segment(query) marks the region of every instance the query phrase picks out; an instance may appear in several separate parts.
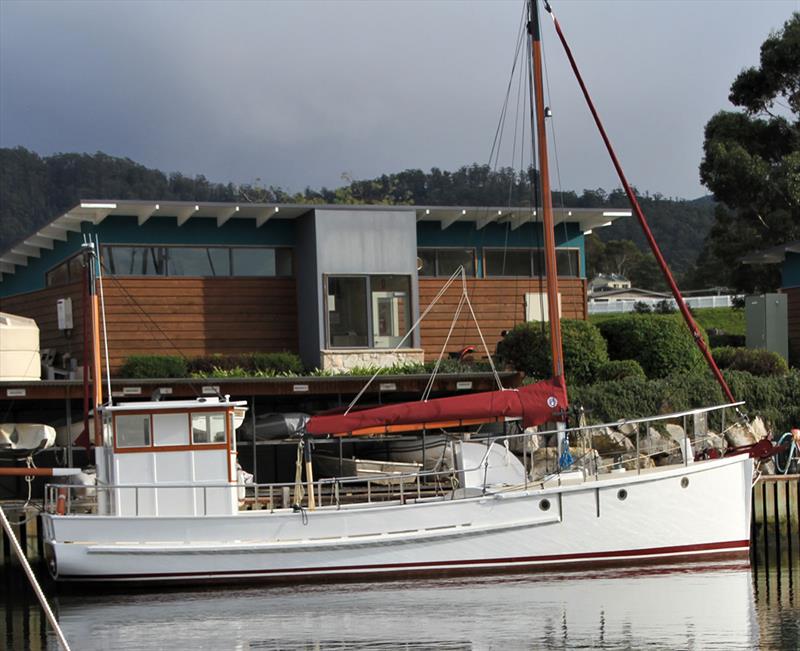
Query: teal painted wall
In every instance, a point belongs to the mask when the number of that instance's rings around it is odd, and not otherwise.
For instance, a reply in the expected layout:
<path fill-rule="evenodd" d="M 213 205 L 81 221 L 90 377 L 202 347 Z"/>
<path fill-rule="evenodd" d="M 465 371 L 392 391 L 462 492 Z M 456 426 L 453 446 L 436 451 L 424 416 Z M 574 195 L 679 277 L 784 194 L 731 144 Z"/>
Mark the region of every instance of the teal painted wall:
<path fill-rule="evenodd" d="M 490 223 L 482 229 L 476 229 L 474 222 L 457 222 L 442 230 L 439 222 L 419 221 L 417 225 L 417 241 L 419 247 L 473 247 L 477 249 L 478 265 L 477 276 L 483 277 L 482 261 L 483 248 L 522 247 L 543 247 L 543 233 L 541 224 L 527 222 L 514 231 L 508 224 Z M 572 222 L 556 225 L 556 246 L 579 249 L 580 268 L 580 276 L 585 278 L 585 253 L 584 236 L 577 223 Z"/>
<path fill-rule="evenodd" d="M 782 288 L 796 287 L 800 287 L 800 253 L 796 253 L 788 252 L 782 266 Z"/>
<path fill-rule="evenodd" d="M 296 220 L 272 219 L 257 229 L 253 220 L 231 219 L 220 227 L 211 218 L 195 218 L 178 227 L 174 217 L 153 217 L 140 227 L 136 216 L 108 216 L 96 226 L 87 222 L 82 223 L 83 232 L 99 238 L 101 244 L 152 244 L 296 246 Z M 457 222 L 442 231 L 439 222 L 417 221 L 417 242 L 419 247 L 453 246 L 475 247 L 478 254 L 478 276 L 482 277 L 482 247 L 537 247 L 543 244 L 541 224 L 527 223 L 515 230 L 504 224 L 491 223 L 479 231 L 473 222 Z M 78 251 L 82 242 L 83 234 L 70 232 L 66 242 L 55 241 L 53 250 L 43 249 L 40 258 L 29 258 L 28 266 L 17 266 L 15 274 L 2 274 L 0 281 L 0 297 L 39 290 L 45 288 L 45 273 Z M 585 278 L 585 258 L 584 237 L 577 223 L 561 223 L 556 228 L 556 245 L 580 249 L 580 276 Z M 795 274 L 800 277 L 800 268 Z"/>
<path fill-rule="evenodd" d="M 270 220 L 261 227 L 256 229 L 254 220 L 231 219 L 218 228 L 215 219 L 201 218 L 191 219 L 179 228 L 175 217 L 153 217 L 139 227 L 137 217 L 115 216 L 108 217 L 96 226 L 87 222 L 82 223 L 83 232 L 99 238 L 101 244 L 141 244 L 238 245 L 291 246 L 295 244 L 295 220 L 283 219 Z M 0 297 L 38 290 L 45 288 L 45 273 L 81 249 L 83 234 L 70 232 L 67 242 L 55 241 L 53 250 L 43 249 L 40 258 L 29 258 L 27 267 L 18 265 L 15 274 L 3 274 L 0 283 Z"/>

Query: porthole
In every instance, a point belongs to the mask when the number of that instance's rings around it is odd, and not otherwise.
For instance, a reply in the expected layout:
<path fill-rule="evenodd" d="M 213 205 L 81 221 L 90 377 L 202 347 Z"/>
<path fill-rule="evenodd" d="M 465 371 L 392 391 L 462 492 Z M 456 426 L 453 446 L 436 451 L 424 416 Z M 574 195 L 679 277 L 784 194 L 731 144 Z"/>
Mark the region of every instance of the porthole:
<path fill-rule="evenodd" d="M 689 484 L 689 480 L 688 477 L 683 477 L 681 480 L 681 487 L 683 488 L 687 488 Z"/>
<path fill-rule="evenodd" d="M 628 494 L 626 489 L 620 489 L 617 494 L 617 496 L 620 501 L 624 501 L 627 498 Z"/>
<path fill-rule="evenodd" d="M 545 499 L 544 499 L 539 502 L 539 508 L 543 511 L 547 511 L 549 510 L 551 505 L 549 500 Z"/>

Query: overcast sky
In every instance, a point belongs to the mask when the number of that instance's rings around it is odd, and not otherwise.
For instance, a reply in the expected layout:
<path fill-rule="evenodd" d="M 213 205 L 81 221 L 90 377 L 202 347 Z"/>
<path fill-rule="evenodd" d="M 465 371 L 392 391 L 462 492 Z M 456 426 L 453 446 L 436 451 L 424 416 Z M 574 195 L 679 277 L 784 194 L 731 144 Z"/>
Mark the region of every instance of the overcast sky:
<path fill-rule="evenodd" d="M 205 175 L 213 181 L 262 182 L 290 189 L 341 185 L 343 172 L 361 179 L 409 168 L 454 168 L 473 162 L 486 164 L 509 77 L 522 8 L 522 1 L 200 2 L 0 1 L 0 146 L 24 146 L 40 153 L 101 151 L 169 171 Z M 717 111 L 726 107 L 730 83 L 742 68 L 757 64 L 760 43 L 800 8 L 800 0 L 705 0 L 669 1 L 553 0 L 553 5 L 631 182 L 641 190 L 691 198 L 707 193 L 698 181 L 704 123 Z M 550 24 L 546 21 L 544 35 L 560 186 L 566 189 L 615 188 L 618 184 Z M 500 156 L 499 164 L 512 164 L 510 147 Z M 514 131 L 509 127 L 505 142 L 512 143 Z"/>

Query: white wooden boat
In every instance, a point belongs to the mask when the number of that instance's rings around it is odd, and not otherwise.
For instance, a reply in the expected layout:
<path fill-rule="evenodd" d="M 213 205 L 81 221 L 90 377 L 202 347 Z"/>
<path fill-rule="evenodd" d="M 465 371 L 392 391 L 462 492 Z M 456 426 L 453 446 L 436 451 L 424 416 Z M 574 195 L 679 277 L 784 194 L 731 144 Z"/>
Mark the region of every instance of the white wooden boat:
<path fill-rule="evenodd" d="M 103 409 L 106 436 L 99 454 L 96 499 L 74 498 L 74 486 L 49 486 L 43 524 L 46 556 L 55 579 L 87 581 L 186 582 L 243 579 L 304 580 L 328 577 L 381 576 L 637 563 L 704 557 L 747 558 L 749 546 L 750 502 L 753 462 L 747 455 L 630 472 L 563 478 L 558 475 L 534 485 L 472 487 L 468 490 L 448 488 L 430 496 L 412 490 L 379 495 L 376 482 L 351 504 L 342 497 L 355 486 L 346 479 L 320 480 L 311 485 L 321 504 L 311 511 L 307 497 L 301 508 L 280 508 L 281 490 L 297 486 L 266 485 L 246 488 L 261 509 L 242 511 L 236 472 L 234 426 L 244 403 L 209 400 L 129 404 Z M 133 419 L 140 420 L 152 435 L 148 447 L 134 440 Z"/>
<path fill-rule="evenodd" d="M 245 403 L 224 399 L 104 405 L 98 382 L 94 393 L 97 476 L 96 496 L 76 498 L 70 486 L 49 486 L 43 520 L 44 546 L 54 578 L 65 581 L 168 582 L 267 580 L 287 581 L 569 567 L 597 564 L 634 564 L 714 557 L 748 558 L 753 460 L 747 455 L 694 462 L 687 454 L 682 464 L 655 468 L 636 466 L 625 472 L 600 467 L 588 477 L 584 471 L 559 472 L 534 485 L 524 472 L 509 483 L 513 462 L 503 470 L 503 439 L 556 434 L 563 451 L 567 433 L 582 434 L 567 427 L 568 404 L 557 318 L 551 322 L 553 378 L 522 388 L 393 405 L 338 415 L 317 416 L 300 425 L 296 483 L 288 485 L 247 486 L 238 480 L 235 430 L 243 420 Z M 489 422 L 521 425 L 521 429 L 556 422 L 551 432 L 508 434 L 490 443 L 473 468 L 463 461 L 460 469 L 415 474 L 413 484 L 386 485 L 395 475 L 367 479 L 365 490 L 344 478 L 312 480 L 309 436 L 366 435 L 469 426 Z M 558 314 L 558 294 L 551 200 L 548 181 L 538 16 L 532 4 L 529 28 L 533 58 L 549 314 Z M 665 273 L 688 324 L 730 401 L 727 405 L 627 423 L 634 426 L 738 407 L 665 267 Z M 631 191 L 630 199 L 644 227 L 644 218 Z M 97 324 L 97 298 L 93 292 L 93 315 Z M 99 378 L 99 346 L 93 364 Z M 87 255 L 94 256 L 94 246 L 86 244 Z M 305 457 L 305 495 L 301 474 Z"/>

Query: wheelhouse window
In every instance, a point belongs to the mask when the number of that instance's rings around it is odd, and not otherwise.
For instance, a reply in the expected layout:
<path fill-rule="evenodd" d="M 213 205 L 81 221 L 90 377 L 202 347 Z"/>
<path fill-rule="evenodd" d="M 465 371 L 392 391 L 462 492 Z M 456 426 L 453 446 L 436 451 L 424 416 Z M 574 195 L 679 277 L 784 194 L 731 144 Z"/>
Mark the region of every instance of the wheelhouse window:
<path fill-rule="evenodd" d="M 116 447 L 121 448 L 149 447 L 151 439 L 150 422 L 150 418 L 149 414 L 137 414 L 135 415 L 116 415 L 114 419 L 116 443 Z"/>
<path fill-rule="evenodd" d="M 242 247 L 220 246 L 197 247 L 187 246 L 141 246 L 107 245 L 103 247 L 103 260 L 113 275 L 228 277 L 232 276 L 285 277 L 293 275 L 293 253 L 290 247 Z"/>
<path fill-rule="evenodd" d="M 541 248 L 519 249 L 488 249 L 484 249 L 485 273 L 487 277 L 517 276 L 522 277 L 536 277 L 543 276 L 545 272 L 544 253 Z M 559 248 L 556 251 L 556 264 L 559 277 L 580 277 L 579 249 Z"/>
<path fill-rule="evenodd" d="M 419 275 L 423 277 L 450 277 L 459 266 L 463 266 L 467 276 L 475 276 L 475 250 L 471 248 L 425 248 L 417 250 L 420 264 Z"/>
<path fill-rule="evenodd" d="M 363 347 L 368 348 L 393 348 L 399 344 L 410 328 L 410 276 L 373 275 L 369 276 L 331 276 L 327 278 L 327 341 L 331 348 Z"/>
<path fill-rule="evenodd" d="M 224 443 L 226 440 L 226 433 L 225 428 L 226 414 L 223 412 L 216 412 L 212 413 L 200 413 L 192 415 L 192 444 Z"/>
<path fill-rule="evenodd" d="M 153 437 L 155 446 L 186 446 L 189 442 L 188 419 L 186 413 L 170 413 L 166 414 L 153 414 Z"/>

